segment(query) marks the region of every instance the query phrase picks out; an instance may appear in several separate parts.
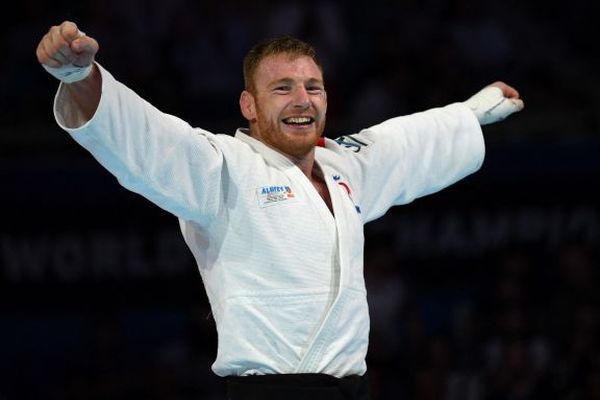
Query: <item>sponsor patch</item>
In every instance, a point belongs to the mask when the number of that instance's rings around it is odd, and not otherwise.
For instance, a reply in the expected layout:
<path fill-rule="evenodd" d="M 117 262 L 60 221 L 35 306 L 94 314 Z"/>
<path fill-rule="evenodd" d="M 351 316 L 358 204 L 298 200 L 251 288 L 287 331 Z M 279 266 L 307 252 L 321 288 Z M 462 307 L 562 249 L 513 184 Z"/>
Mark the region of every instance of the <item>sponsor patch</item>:
<path fill-rule="evenodd" d="M 290 186 L 286 185 L 273 185 L 271 186 L 265 186 L 257 188 L 256 192 L 258 203 L 261 208 L 268 207 L 274 205 L 292 202 L 296 200 L 296 196 Z"/>

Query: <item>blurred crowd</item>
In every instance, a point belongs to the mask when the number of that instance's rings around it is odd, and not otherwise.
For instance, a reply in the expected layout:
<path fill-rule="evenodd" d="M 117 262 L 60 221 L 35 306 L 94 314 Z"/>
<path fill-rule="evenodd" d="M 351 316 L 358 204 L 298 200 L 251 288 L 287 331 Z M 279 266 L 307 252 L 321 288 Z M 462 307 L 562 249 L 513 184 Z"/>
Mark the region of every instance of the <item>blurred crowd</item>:
<path fill-rule="evenodd" d="M 241 61 L 249 46 L 265 36 L 292 34 L 314 43 L 324 64 L 329 98 L 329 137 L 345 134 L 393 116 L 465 99 L 484 85 L 499 78 L 515 85 L 526 100 L 527 111 L 506 122 L 490 140 L 528 141 L 589 138 L 600 132 L 600 58 L 595 44 L 596 16 L 594 2 L 578 0 L 568 2 L 435 0 L 379 1 L 253 1 L 227 0 L 204 2 L 185 0 L 42 2 L 26 0 L 14 5 L 20 11 L 4 23 L 0 40 L 9 61 L 0 63 L 0 148 L 2 156 L 25 151 L 38 140 L 58 135 L 49 109 L 57 83 L 38 66 L 33 52 L 42 34 L 52 25 L 69 18 L 101 43 L 98 61 L 123 82 L 161 109 L 214 132 L 231 133 L 242 123 L 237 103 L 242 84 Z M 365 267 L 372 322 L 368 366 L 374 399 L 451 400 L 600 399 L 600 370 L 598 302 L 598 250 L 586 242 L 574 240 L 549 248 L 509 245 L 471 257 L 405 257 L 394 248 L 392 227 L 386 232 L 367 236 Z M 1 342 L 22 344 L 4 347 L 0 356 L 0 399 L 223 399 L 224 385 L 209 369 L 216 352 L 216 331 L 198 276 L 198 300 L 186 303 L 145 306 L 133 298 L 129 306 L 90 307 L 82 314 L 75 306 L 37 313 L 12 312 L 6 303 L 0 321 L 15 328 L 0 331 Z"/>
<path fill-rule="evenodd" d="M 366 267 L 370 273 L 372 327 L 370 355 L 370 372 L 377 398 L 498 400 L 513 399 L 600 399 L 600 369 L 598 297 L 598 252 L 579 242 L 572 242 L 551 251 L 511 248 L 477 259 L 413 263 L 390 258 L 390 248 L 378 245 L 367 258 Z"/>
<path fill-rule="evenodd" d="M 371 315 L 371 327 L 368 369 L 373 399 L 441 400 L 600 399 L 600 321 L 598 313 L 598 251 L 578 241 L 566 243 L 558 248 L 533 251 L 526 248 L 504 248 L 496 253 L 474 258 L 430 259 L 411 259 L 396 255 L 390 236 L 376 235 L 367 247 L 365 268 Z M 138 398 L 163 400 L 224 399 L 224 383 L 208 369 L 215 358 L 216 342 L 215 325 L 198 281 L 196 300 L 184 304 L 142 305 L 134 289 L 126 303 L 115 306 L 105 299 L 105 304 L 79 313 L 70 308 L 37 314 L 16 313 L 24 317 L 3 318 L 2 322 L 20 326 L 8 328 L 20 334 L 16 347 L 4 350 L 4 360 L 0 360 L 0 399 L 124 399 Z"/>
<path fill-rule="evenodd" d="M 11 56 L 11 62 L 1 63 L 2 107 L 6 126 L 31 123 L 31 118 L 48 121 L 48 109 L 56 84 L 36 63 L 34 50 L 42 34 L 51 26 L 67 19 L 76 21 L 84 31 L 97 38 L 101 46 L 98 60 L 121 80 L 163 110 L 180 116 L 195 125 L 229 134 L 242 123 L 237 102 L 242 85 L 241 64 L 245 52 L 258 40 L 268 36 L 287 34 L 295 35 L 315 44 L 324 65 L 330 105 L 328 136 L 338 136 L 390 117 L 462 100 L 493 80 L 506 80 L 518 88 L 527 102 L 528 112 L 520 116 L 518 133 L 509 129 L 502 136 L 517 140 L 537 134 L 545 138 L 559 136 L 567 129 L 570 135 L 597 134 L 600 85 L 598 73 L 600 59 L 595 43 L 594 2 L 574 0 L 567 5 L 561 2 L 508 0 L 504 2 L 456 0 L 395 1 L 259 0 L 251 2 L 232 0 L 201 2 L 186 0 L 43 2 L 27 0 L 15 5 L 20 11 L 2 27 L 1 45 Z"/>

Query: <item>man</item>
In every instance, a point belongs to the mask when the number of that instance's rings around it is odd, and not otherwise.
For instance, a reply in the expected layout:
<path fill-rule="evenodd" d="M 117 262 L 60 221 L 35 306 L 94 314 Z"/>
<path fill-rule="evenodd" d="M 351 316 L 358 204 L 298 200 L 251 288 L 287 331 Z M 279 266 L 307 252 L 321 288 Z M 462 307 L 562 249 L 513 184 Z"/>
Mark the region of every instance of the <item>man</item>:
<path fill-rule="evenodd" d="M 369 326 L 363 271 L 363 225 L 383 215 L 389 208 L 442 189 L 478 169 L 483 161 L 484 145 L 480 125 L 495 122 L 524 107 L 516 90 L 499 81 L 487 87 L 465 102 L 392 119 L 336 141 L 323 138 L 327 101 L 322 69 L 311 46 L 294 38 L 282 38 L 261 42 L 250 51 L 244 61 L 245 90 L 240 95 L 240 109 L 250 128 L 237 130 L 235 137 L 213 134 L 157 110 L 119 82 L 93 60 L 99 48 L 97 41 L 79 31 L 73 22 L 65 22 L 50 29 L 37 48 L 38 61 L 61 82 L 55 101 L 55 114 L 58 124 L 83 146 L 127 188 L 142 195 L 179 218 L 182 233 L 197 262 L 216 321 L 219 340 L 217 358 L 211 368 L 216 374 L 227 377 L 229 399 L 368 399 L 365 364 Z"/>

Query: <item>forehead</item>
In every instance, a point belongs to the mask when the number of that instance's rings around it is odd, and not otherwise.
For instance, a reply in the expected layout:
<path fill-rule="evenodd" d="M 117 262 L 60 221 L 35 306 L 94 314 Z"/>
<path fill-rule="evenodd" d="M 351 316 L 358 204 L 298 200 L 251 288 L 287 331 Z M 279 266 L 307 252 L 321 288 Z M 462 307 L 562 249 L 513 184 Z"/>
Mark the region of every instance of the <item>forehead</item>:
<path fill-rule="evenodd" d="M 259 64 L 254 77 L 256 85 L 260 87 L 282 79 L 304 80 L 315 80 L 324 81 L 321 70 L 312 58 L 308 56 L 302 56 L 287 54 L 279 54 L 265 57 Z"/>

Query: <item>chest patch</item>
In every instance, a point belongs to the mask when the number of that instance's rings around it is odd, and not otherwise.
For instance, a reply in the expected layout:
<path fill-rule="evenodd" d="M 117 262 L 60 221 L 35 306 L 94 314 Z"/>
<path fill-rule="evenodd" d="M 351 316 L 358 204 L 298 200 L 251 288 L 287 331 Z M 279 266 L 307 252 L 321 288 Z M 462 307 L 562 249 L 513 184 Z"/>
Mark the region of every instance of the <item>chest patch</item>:
<path fill-rule="evenodd" d="M 260 187 L 256 189 L 256 194 L 259 206 L 263 208 L 275 205 L 293 202 L 296 200 L 296 196 L 294 192 L 290 186 L 284 185 L 275 185 L 271 186 L 266 186 Z"/>

